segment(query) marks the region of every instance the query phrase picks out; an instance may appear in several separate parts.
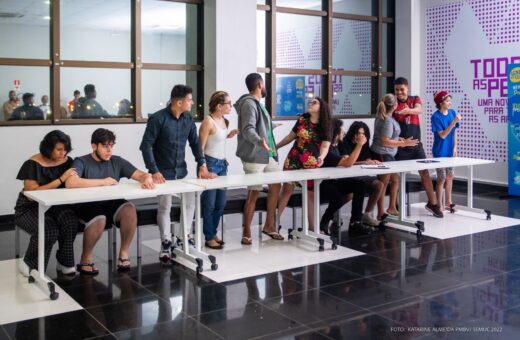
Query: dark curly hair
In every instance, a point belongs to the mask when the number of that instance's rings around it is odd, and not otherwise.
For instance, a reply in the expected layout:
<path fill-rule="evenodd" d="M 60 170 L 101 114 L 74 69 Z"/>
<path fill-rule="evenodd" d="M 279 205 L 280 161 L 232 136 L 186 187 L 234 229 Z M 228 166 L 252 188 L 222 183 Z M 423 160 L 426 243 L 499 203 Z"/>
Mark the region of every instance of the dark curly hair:
<path fill-rule="evenodd" d="M 346 140 L 351 143 L 355 138 L 357 131 L 361 128 L 365 129 L 364 130 L 367 141 L 370 141 L 370 131 L 366 123 L 365 123 L 361 121 L 354 121 L 350 126 L 345 136 L 345 140 Z"/>
<path fill-rule="evenodd" d="M 66 134 L 60 130 L 53 130 L 46 134 L 40 144 L 39 148 L 40 152 L 45 158 L 50 159 L 52 155 L 52 152 L 57 144 L 60 143 L 64 144 L 65 149 L 68 154 L 72 150 L 71 141 L 70 137 Z"/>

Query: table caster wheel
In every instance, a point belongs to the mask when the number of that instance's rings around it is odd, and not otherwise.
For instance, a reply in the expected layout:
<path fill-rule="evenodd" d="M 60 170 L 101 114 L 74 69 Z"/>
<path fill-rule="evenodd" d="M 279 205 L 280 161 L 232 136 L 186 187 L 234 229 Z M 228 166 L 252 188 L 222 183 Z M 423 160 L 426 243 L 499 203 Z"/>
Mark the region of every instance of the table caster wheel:
<path fill-rule="evenodd" d="M 423 236 L 421 230 L 417 230 L 416 235 L 416 237 L 418 242 L 422 242 L 423 238 Z"/>
<path fill-rule="evenodd" d="M 211 270 L 216 271 L 218 268 L 218 264 L 217 263 L 213 263 L 211 266 Z"/>
<path fill-rule="evenodd" d="M 292 231 L 295 229 L 289 228 L 288 231 L 288 239 L 291 240 L 293 239 Z"/>
<path fill-rule="evenodd" d="M 332 250 L 336 250 L 337 248 L 337 246 L 334 242 L 332 245 Z"/>
<path fill-rule="evenodd" d="M 197 276 L 198 275 L 199 275 L 203 272 L 203 268 L 198 266 L 196 269 Z"/>
<path fill-rule="evenodd" d="M 28 282 L 30 283 L 34 283 L 35 281 L 34 277 L 30 276 L 28 278 Z"/>
<path fill-rule="evenodd" d="M 319 247 L 319 251 L 322 252 L 324 251 L 324 246 L 320 245 Z"/>
<path fill-rule="evenodd" d="M 385 221 L 381 221 L 378 226 L 378 227 L 381 232 L 385 232 L 387 228 L 386 222 Z"/>
<path fill-rule="evenodd" d="M 423 232 L 425 231 L 424 222 L 422 221 L 417 221 L 415 224 L 415 226 L 419 229 L 417 230 Z"/>
<path fill-rule="evenodd" d="M 450 204 L 449 209 L 450 213 L 453 213 L 451 214 L 455 213 L 455 208 L 454 210 L 455 204 Z"/>
<path fill-rule="evenodd" d="M 491 211 L 489 210 L 484 210 L 486 214 L 486 220 L 491 220 Z"/>
<path fill-rule="evenodd" d="M 57 300 L 59 296 L 59 293 L 57 292 L 51 292 L 49 296 L 51 300 Z"/>

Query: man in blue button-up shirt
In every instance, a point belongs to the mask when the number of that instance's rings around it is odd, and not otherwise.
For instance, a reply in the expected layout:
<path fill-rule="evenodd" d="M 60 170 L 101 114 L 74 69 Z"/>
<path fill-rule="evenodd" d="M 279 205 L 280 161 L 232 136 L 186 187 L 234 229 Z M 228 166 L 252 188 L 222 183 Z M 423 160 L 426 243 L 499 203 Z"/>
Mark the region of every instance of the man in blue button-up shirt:
<path fill-rule="evenodd" d="M 149 118 L 140 148 L 147 168 L 152 175 L 155 183 L 163 183 L 167 180 L 182 179 L 188 175 L 185 159 L 186 142 L 188 142 L 197 163 L 198 173 L 198 178 L 213 178 L 217 175 L 208 172 L 197 134 L 195 122 L 190 112 L 193 104 L 191 87 L 184 85 L 175 85 L 171 92 L 170 104 L 165 108 L 156 112 Z M 172 242 L 170 213 L 172 200 L 171 195 L 160 196 L 157 219 L 162 243 L 159 258 L 166 263 L 170 259 Z M 194 193 L 186 194 L 187 199 L 186 206 L 186 212 L 181 211 L 181 225 L 184 231 L 192 224 L 186 226 L 182 223 L 184 212 L 191 222 L 193 218 L 195 203 Z M 183 234 L 178 231 L 174 232 L 178 238 Z"/>

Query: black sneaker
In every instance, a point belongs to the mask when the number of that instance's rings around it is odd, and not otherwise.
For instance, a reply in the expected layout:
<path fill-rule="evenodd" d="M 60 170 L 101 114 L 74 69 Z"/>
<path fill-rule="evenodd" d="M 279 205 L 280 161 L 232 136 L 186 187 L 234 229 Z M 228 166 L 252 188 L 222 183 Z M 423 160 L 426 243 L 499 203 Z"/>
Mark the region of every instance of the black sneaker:
<path fill-rule="evenodd" d="M 373 228 L 364 224 L 359 221 L 354 221 L 349 224 L 348 234 L 351 236 L 369 235 L 373 233 Z"/>
<path fill-rule="evenodd" d="M 328 221 L 326 224 L 323 220 L 320 224 L 320 232 L 325 235 L 330 236 L 329 225 Z"/>
<path fill-rule="evenodd" d="M 438 205 L 437 204 L 433 205 L 433 204 L 428 203 L 425 205 L 425 209 L 432 213 L 434 217 L 441 218 L 443 218 L 444 217 L 442 212 L 440 210 Z"/>

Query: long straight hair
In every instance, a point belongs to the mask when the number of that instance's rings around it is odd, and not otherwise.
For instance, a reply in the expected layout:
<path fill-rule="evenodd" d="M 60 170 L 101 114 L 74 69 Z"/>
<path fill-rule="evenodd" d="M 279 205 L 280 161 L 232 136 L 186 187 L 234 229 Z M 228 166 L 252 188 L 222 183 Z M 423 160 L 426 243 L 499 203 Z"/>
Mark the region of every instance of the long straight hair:
<path fill-rule="evenodd" d="M 320 105 L 319 116 L 319 122 L 318 124 L 325 136 L 327 141 L 332 141 L 333 137 L 332 129 L 331 124 L 332 126 L 331 120 L 332 120 L 330 111 L 330 107 L 328 103 L 326 101 L 319 97 L 315 97 L 314 99 L 319 101 Z"/>
<path fill-rule="evenodd" d="M 387 113 L 391 111 L 394 107 L 397 101 L 397 100 L 394 94 L 388 93 L 390 94 L 385 94 L 381 99 L 377 106 L 377 110 L 376 117 L 378 119 L 385 120 Z"/>

